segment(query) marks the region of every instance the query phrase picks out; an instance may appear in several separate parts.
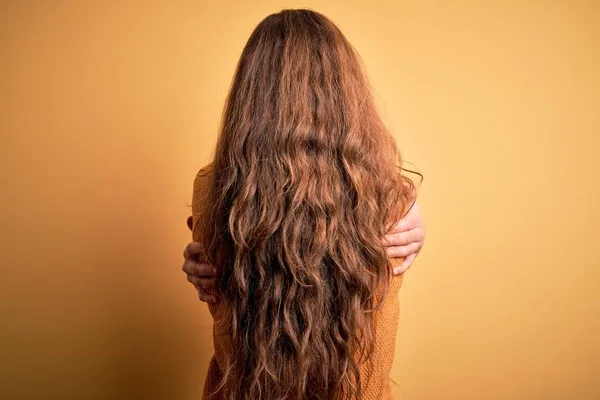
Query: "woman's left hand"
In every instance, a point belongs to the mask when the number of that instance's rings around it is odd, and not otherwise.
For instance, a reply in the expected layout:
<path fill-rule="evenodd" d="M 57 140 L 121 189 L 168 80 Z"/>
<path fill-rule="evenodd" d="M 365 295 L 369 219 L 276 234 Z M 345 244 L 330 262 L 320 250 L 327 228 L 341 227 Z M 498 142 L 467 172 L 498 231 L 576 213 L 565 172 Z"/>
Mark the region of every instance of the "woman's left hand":
<path fill-rule="evenodd" d="M 406 257 L 399 267 L 394 268 L 394 274 L 397 275 L 404 273 L 410 268 L 418 255 L 424 244 L 425 234 L 425 227 L 422 220 L 418 205 L 416 201 L 405 217 L 400 220 L 391 227 L 388 234 L 384 238 L 384 243 L 388 256 L 393 257 Z"/>

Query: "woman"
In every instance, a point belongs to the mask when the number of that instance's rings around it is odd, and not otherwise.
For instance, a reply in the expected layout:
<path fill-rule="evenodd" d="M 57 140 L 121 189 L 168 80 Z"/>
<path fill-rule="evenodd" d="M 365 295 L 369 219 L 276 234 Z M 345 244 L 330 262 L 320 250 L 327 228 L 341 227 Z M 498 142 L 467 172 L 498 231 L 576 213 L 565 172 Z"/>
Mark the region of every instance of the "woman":
<path fill-rule="evenodd" d="M 392 272 L 404 259 L 387 255 L 383 238 L 392 225 L 408 212 L 414 201 L 414 184 L 399 172 L 399 156 L 395 142 L 378 115 L 359 58 L 339 29 L 323 15 L 309 10 L 285 10 L 264 19 L 253 31 L 241 55 L 227 101 L 213 162 L 200 170 L 194 183 L 192 232 L 194 240 L 201 243 L 203 260 L 215 268 L 214 292 L 221 301 L 208 303 L 213 320 L 214 351 L 204 389 L 204 399 L 392 399 L 389 378 L 398 319 L 398 293 L 403 277 Z"/>

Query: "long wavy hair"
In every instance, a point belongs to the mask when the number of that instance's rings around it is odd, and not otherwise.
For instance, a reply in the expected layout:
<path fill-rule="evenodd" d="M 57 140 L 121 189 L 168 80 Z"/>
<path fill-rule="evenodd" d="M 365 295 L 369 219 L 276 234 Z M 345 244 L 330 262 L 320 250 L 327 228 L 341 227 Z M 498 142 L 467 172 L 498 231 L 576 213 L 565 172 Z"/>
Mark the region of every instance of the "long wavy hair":
<path fill-rule="evenodd" d="M 207 261 L 217 268 L 216 289 L 226 311 L 225 321 L 230 331 L 226 366 L 221 384 L 222 396 L 227 399 L 360 399 L 364 380 L 360 372 L 360 364 L 370 358 L 373 350 L 373 312 L 386 292 L 392 273 L 390 260 L 381 241 L 389 226 L 407 211 L 413 189 L 413 183 L 401 173 L 401 158 L 393 138 L 378 115 L 360 57 L 339 29 L 325 15 L 309 10 L 299 9 L 282 11 L 268 16 L 255 28 L 244 48 L 236 70 L 225 106 L 208 191 L 209 211 L 204 224 L 204 245 Z"/>

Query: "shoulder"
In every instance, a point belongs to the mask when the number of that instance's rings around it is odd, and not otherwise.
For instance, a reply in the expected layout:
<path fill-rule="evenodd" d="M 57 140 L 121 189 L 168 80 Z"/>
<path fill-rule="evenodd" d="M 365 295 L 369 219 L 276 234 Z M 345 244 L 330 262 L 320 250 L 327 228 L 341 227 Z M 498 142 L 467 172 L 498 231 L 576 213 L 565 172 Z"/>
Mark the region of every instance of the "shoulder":
<path fill-rule="evenodd" d="M 212 162 L 207 165 L 201 168 L 197 173 L 195 177 L 194 184 L 194 186 L 202 185 L 207 183 L 210 176 L 213 170 L 213 164 Z"/>
<path fill-rule="evenodd" d="M 196 229 L 199 221 L 201 219 L 207 205 L 208 197 L 210 175 L 213 169 L 212 162 L 199 170 L 196 175 L 193 185 L 193 194 L 191 208 L 192 208 L 193 224 L 193 236 L 195 241 L 199 241 L 200 235 L 199 231 Z"/>
<path fill-rule="evenodd" d="M 197 174 L 197 177 L 209 176 L 213 169 L 213 163 L 211 162 L 200 169 Z"/>
<path fill-rule="evenodd" d="M 194 203 L 198 203 L 199 201 L 203 201 L 206 196 L 206 191 L 207 193 L 211 174 L 213 170 L 213 165 L 211 163 L 201 168 L 199 171 L 198 171 L 194 180 L 193 187 L 193 209 L 194 207 Z"/>

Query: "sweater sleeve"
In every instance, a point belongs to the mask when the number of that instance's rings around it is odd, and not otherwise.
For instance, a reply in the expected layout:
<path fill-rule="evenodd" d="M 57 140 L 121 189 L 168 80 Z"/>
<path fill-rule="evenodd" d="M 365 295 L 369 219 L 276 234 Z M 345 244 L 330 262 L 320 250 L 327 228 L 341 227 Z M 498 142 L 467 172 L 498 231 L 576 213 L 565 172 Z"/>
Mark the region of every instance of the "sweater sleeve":
<path fill-rule="evenodd" d="M 195 178 L 193 187 L 192 210 L 193 221 L 192 232 L 193 241 L 203 241 L 203 230 L 204 214 L 208 207 L 208 185 L 212 171 L 212 164 L 209 164 L 200 169 Z M 225 365 L 225 346 L 227 346 L 228 330 L 224 323 L 224 309 L 222 303 L 213 304 L 208 303 L 208 307 L 213 320 L 213 342 L 216 364 L 213 368 L 219 368 L 222 372 Z"/>

